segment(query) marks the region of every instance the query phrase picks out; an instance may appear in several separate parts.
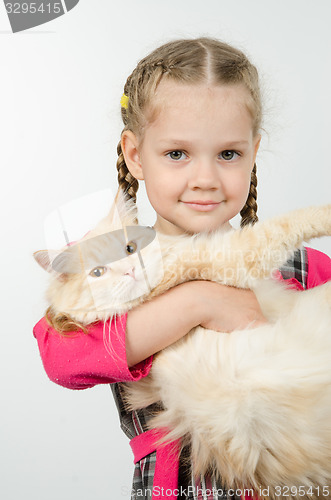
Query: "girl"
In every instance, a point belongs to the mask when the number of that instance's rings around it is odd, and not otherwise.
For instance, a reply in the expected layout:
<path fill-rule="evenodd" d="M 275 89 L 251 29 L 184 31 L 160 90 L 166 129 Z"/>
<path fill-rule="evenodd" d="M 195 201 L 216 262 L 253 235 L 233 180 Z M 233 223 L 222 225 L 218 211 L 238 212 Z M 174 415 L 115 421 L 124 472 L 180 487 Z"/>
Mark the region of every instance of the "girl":
<path fill-rule="evenodd" d="M 222 228 L 225 232 L 231 229 L 230 220 L 240 212 L 243 225 L 256 222 L 256 157 L 259 145 L 262 114 L 257 71 L 243 53 L 228 45 L 208 37 L 192 40 L 180 40 L 165 44 L 140 61 L 126 82 L 121 102 L 124 127 L 119 145 L 117 166 L 119 186 L 135 200 L 139 180 L 145 181 L 148 198 L 156 213 L 155 229 L 167 234 L 196 233 Z M 148 374 L 155 353 L 175 342 L 197 325 L 228 333 L 253 323 L 257 326 L 265 321 L 255 297 L 251 291 L 235 289 L 210 282 L 196 281 L 180 285 L 129 312 L 112 325 L 115 360 L 110 356 L 103 343 L 103 324 L 91 325 L 86 336 L 81 330 L 74 337 L 60 338 L 60 327 L 55 321 L 50 325 L 44 317 L 35 327 L 34 333 L 37 338 L 45 369 L 52 381 L 73 389 L 83 389 L 101 383 L 110 383 L 118 408 L 123 430 L 131 440 L 136 464 L 131 498 L 198 498 L 219 499 L 225 494 L 239 498 L 244 492 L 223 489 L 221 482 L 211 477 L 201 477 L 199 481 L 190 476 L 186 448 L 180 454 L 175 447 L 158 448 L 147 432 L 148 417 L 158 408 L 154 406 L 128 413 L 123 406 L 121 382 L 138 380 Z M 283 269 L 282 274 L 299 289 L 310 287 L 331 279 L 331 261 L 327 256 L 310 249 L 302 249 Z"/>

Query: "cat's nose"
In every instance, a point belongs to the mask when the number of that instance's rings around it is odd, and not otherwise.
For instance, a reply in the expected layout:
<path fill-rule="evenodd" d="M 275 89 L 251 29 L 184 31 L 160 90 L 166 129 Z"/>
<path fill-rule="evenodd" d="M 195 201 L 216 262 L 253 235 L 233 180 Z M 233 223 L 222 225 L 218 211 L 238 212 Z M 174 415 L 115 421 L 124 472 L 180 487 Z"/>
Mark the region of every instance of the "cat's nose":
<path fill-rule="evenodd" d="M 128 270 L 125 274 L 126 275 L 128 275 L 132 277 L 133 278 L 135 278 L 135 267 L 132 267 L 132 268 Z"/>

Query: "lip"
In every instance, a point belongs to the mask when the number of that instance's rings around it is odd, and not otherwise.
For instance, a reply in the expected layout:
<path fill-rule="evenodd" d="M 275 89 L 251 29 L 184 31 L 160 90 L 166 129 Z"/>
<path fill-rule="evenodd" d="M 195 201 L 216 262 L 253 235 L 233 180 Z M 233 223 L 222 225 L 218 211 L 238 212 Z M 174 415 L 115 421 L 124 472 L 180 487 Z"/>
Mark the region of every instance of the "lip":
<path fill-rule="evenodd" d="M 216 202 L 212 200 L 194 200 L 187 202 L 183 201 L 182 203 L 196 211 L 206 212 L 211 211 L 215 209 L 219 206 L 221 202 Z"/>

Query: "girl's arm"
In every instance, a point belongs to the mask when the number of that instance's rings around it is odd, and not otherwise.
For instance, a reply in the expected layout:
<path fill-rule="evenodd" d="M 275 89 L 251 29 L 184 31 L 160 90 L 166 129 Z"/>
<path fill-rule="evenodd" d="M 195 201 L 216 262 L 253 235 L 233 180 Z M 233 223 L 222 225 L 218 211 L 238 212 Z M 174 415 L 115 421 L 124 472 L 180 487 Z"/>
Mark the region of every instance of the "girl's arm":
<path fill-rule="evenodd" d="M 34 335 L 37 340 L 44 368 L 48 376 L 53 382 L 71 389 L 84 389 L 100 384 L 138 380 L 148 374 L 152 364 L 152 355 L 185 335 L 195 326 L 200 324 L 204 327 L 222 331 L 231 331 L 242 326 L 246 326 L 254 321 L 260 322 L 264 320 L 254 294 L 250 291 L 240 290 L 210 282 L 197 281 L 182 284 L 153 299 L 114 321 L 106 323 L 105 328 L 102 322 L 89 326 L 88 334 L 78 331 L 67 337 L 62 336 L 42 318 L 34 328 Z"/>
<path fill-rule="evenodd" d="M 117 382 L 138 380 L 148 374 L 152 363 L 152 357 L 129 369 L 126 359 L 125 337 L 126 315 L 125 315 L 105 324 L 101 322 L 89 326 L 87 334 L 82 331 L 71 332 L 67 337 L 62 335 L 47 323 L 46 319 L 42 318 L 35 326 L 33 330 L 34 335 L 37 340 L 41 358 L 46 372 L 50 380 L 61 386 L 72 389 L 84 389 L 92 387 L 98 384 L 107 384 Z"/>
<path fill-rule="evenodd" d="M 252 325 L 256 326 L 266 322 L 253 291 L 238 289 L 207 281 L 194 281 L 182 284 L 130 311 L 127 316 L 126 333 L 126 354 L 129 367 L 138 363 L 175 342 L 186 334 L 194 327 L 199 325 L 216 331 L 229 332 Z"/>

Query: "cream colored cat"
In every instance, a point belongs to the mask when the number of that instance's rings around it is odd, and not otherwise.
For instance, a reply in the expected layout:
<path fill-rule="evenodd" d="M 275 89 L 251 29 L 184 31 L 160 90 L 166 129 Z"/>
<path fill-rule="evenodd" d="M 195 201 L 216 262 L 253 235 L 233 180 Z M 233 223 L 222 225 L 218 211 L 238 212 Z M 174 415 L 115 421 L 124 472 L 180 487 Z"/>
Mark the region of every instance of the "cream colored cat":
<path fill-rule="evenodd" d="M 270 279 L 272 272 L 283 264 L 303 240 L 331 234 L 331 205 L 300 210 L 240 230 L 191 236 L 171 237 L 159 234 L 155 237 L 152 228 L 134 228 L 135 210 L 130 202 L 118 198 L 119 217 L 107 217 L 79 243 L 52 254 L 46 251 L 37 252 L 35 256 L 39 263 L 54 274 L 48 292 L 52 313 L 83 324 L 106 319 L 122 313 L 179 283 L 194 279 L 206 279 L 234 286 L 253 289 L 270 324 L 225 335 L 198 327 L 156 356 L 149 376 L 138 382 L 127 385 L 128 404 L 134 410 L 161 400 L 165 409 L 150 423 L 154 427 L 168 427 L 170 439 L 182 438 L 191 445 L 193 469 L 198 474 L 211 469 L 220 475 L 226 486 L 269 488 L 270 497 L 279 499 L 282 486 L 305 489 L 289 491 L 293 497 L 316 496 L 319 487 L 320 496 L 329 497 L 326 486 L 331 486 L 331 283 L 301 293 L 286 289 L 283 284 Z"/>

